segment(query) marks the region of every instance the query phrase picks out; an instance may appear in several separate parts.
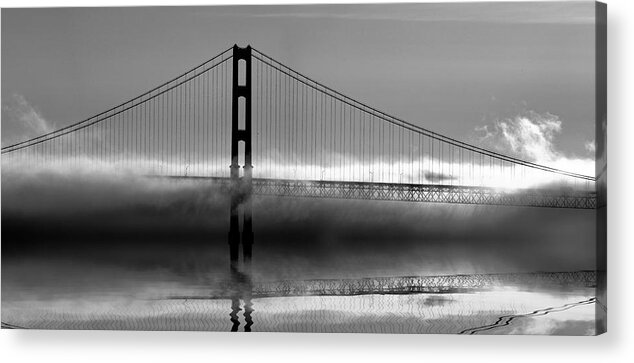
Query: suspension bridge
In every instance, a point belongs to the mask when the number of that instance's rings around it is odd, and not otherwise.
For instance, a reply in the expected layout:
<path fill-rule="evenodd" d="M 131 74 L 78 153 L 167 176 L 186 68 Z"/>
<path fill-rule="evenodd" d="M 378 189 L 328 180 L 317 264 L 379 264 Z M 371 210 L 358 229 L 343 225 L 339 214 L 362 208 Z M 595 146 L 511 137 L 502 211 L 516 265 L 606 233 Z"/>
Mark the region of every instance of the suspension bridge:
<path fill-rule="evenodd" d="M 225 189 L 231 198 L 229 234 L 231 283 L 232 330 L 237 330 L 240 298 L 245 298 L 246 329 L 252 325 L 250 296 L 342 294 L 445 291 L 449 287 L 474 288 L 466 282 L 444 277 L 411 278 L 405 282 L 388 278 L 366 279 L 356 282 L 310 281 L 299 285 L 288 282 L 253 285 L 250 274 L 253 241 L 252 196 L 352 199 L 587 209 L 596 209 L 595 178 L 519 159 L 445 136 L 385 113 L 339 92 L 302 74 L 254 48 L 233 46 L 194 68 L 136 97 L 91 117 L 37 137 L 2 147 L 2 172 L 55 172 L 70 175 L 79 171 L 95 171 L 116 174 L 135 174 L 143 177 L 192 180 L 201 179 Z M 481 280 L 494 283 L 498 277 L 489 277 Z"/>
<path fill-rule="evenodd" d="M 130 100 L 84 120 L 43 135 L 2 148 L 2 162 L 6 166 L 12 163 L 22 170 L 48 169 L 70 173 L 79 168 L 173 178 L 206 178 L 247 194 L 300 197 L 357 199 L 594 209 L 596 205 L 595 178 L 526 161 L 444 136 L 387 114 L 307 77 L 254 48 L 234 46 L 194 68 Z"/>
<path fill-rule="evenodd" d="M 596 208 L 595 178 L 519 159 L 445 136 L 392 116 L 343 94 L 302 74 L 254 48 L 235 45 L 194 68 L 134 98 L 89 118 L 34 138 L 2 147 L 3 172 L 17 170 L 21 172 L 49 170 L 70 175 L 79 170 L 91 170 L 166 178 L 202 178 L 226 188 L 231 198 L 229 243 L 232 264 L 238 260 L 239 247 L 242 243 L 245 266 L 250 266 L 252 240 L 252 195 L 523 206 L 592 209 Z"/>

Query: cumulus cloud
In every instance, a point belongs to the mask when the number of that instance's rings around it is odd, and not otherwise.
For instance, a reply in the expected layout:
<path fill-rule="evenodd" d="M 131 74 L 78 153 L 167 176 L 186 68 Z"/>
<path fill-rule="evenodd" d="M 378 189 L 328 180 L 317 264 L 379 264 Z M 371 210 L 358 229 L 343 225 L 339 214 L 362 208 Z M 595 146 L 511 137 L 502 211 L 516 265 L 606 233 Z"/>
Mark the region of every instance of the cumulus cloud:
<path fill-rule="evenodd" d="M 563 121 L 556 115 L 549 113 L 540 113 L 533 111 L 526 111 L 512 117 L 494 120 L 493 123 L 476 128 L 476 132 L 480 133 L 479 142 L 488 148 L 532 162 L 568 171 L 589 175 L 594 175 L 594 141 L 587 141 L 583 144 L 588 152 L 592 153 L 592 157 L 580 157 L 572 155 L 567 155 L 557 148 L 556 139 L 563 131 Z"/>
<path fill-rule="evenodd" d="M 38 110 L 28 102 L 24 96 L 19 94 L 12 94 L 1 107 L 4 114 L 3 121 L 7 123 L 12 128 L 11 136 L 5 141 L 14 142 L 42 135 L 50 132 L 55 129 L 48 120 L 46 120 Z"/>

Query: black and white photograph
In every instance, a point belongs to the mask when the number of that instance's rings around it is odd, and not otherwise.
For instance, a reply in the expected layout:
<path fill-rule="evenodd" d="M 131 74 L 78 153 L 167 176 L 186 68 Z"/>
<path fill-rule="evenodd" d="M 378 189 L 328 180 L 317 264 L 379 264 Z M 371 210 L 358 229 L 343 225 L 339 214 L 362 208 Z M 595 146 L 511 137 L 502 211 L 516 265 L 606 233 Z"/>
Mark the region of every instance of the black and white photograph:
<path fill-rule="evenodd" d="M 607 332 L 607 12 L 605 4 L 589 1 L 519 2 L 93 7 L 3 8 L 1 16 L 1 311 L 2 329 L 327 333 L 593 336 Z"/>

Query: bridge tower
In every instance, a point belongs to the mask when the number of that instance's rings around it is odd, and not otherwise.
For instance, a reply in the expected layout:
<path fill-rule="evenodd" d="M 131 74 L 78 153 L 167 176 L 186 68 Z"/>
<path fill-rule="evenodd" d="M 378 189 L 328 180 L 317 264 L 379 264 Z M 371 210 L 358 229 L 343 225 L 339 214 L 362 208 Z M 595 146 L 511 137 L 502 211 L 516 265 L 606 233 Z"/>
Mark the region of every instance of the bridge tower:
<path fill-rule="evenodd" d="M 249 273 L 252 251 L 252 246 L 254 238 L 252 226 L 252 162 L 251 153 L 252 149 L 251 138 L 251 96 L 252 92 L 251 73 L 251 47 L 241 48 L 234 44 L 233 51 L 232 111 L 231 160 L 230 171 L 231 189 L 230 226 L 229 237 L 231 270 L 237 271 L 239 263 L 239 252 L 241 243 L 243 254 L 243 268 Z M 242 178 L 240 174 L 239 156 L 240 152 L 239 143 L 244 142 L 244 172 Z M 242 212 L 243 222 L 242 232 L 240 232 L 240 212 Z M 244 68 L 240 68 L 240 61 L 244 61 Z M 240 103 L 240 98 L 243 98 L 244 102 Z M 240 74 L 241 70 L 245 74 Z"/>

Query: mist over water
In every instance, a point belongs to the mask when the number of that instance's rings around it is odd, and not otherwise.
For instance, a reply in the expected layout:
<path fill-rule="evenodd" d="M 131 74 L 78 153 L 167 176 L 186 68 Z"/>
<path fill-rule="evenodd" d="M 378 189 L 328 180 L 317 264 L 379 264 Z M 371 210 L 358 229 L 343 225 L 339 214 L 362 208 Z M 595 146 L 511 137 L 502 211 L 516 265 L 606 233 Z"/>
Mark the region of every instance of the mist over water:
<path fill-rule="evenodd" d="M 228 239 L 229 199 L 226 190 L 210 181 L 180 181 L 130 176 L 115 177 L 93 173 L 70 179 L 62 175 L 41 173 L 36 175 L 2 175 L 2 284 L 3 306 L 48 301 L 51 307 L 67 302 L 73 306 L 84 300 L 89 307 L 179 296 L 211 296 L 220 292 L 218 286 L 230 279 Z M 252 278 L 254 282 L 318 279 L 354 279 L 370 277 L 445 275 L 483 273 L 593 270 L 594 211 L 533 208 L 451 205 L 445 204 L 255 197 L 253 207 L 255 241 L 253 249 Z"/>
<path fill-rule="evenodd" d="M 379 275 L 477 273 L 592 269 L 592 254 L 588 253 L 593 234 L 594 211 L 502 206 L 479 206 L 355 200 L 324 200 L 292 198 L 255 197 L 253 214 L 255 235 L 254 271 L 266 278 L 283 278 L 300 274 L 307 276 L 357 277 Z M 106 178 L 99 176 L 77 180 L 56 175 L 37 175 L 28 179 L 3 177 L 2 191 L 3 249 L 7 251 L 7 257 L 28 255 L 47 250 L 47 256 L 76 257 L 80 262 L 92 257 L 98 263 L 119 265 L 134 256 L 166 265 L 179 265 L 163 257 L 185 254 L 190 248 L 198 259 L 203 251 L 222 260 L 227 249 L 229 202 L 226 192 L 210 181 L 177 181 L 134 177 Z M 144 262 L 127 261 L 131 268 L 144 267 Z"/>

